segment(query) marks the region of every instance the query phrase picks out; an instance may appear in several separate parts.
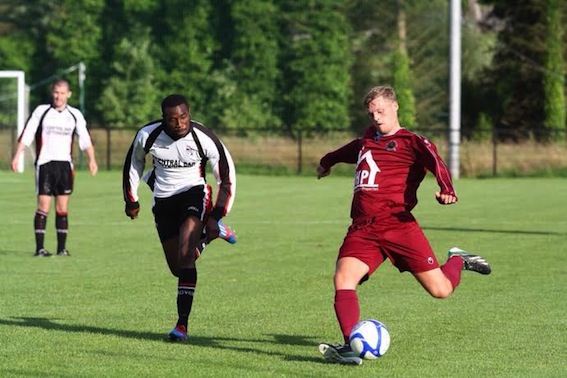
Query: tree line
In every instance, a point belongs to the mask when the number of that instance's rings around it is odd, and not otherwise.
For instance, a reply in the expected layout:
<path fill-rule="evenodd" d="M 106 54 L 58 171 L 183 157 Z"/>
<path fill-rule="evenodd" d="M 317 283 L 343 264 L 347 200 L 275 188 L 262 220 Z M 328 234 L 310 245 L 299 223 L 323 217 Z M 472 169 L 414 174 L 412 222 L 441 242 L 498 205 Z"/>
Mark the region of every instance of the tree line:
<path fill-rule="evenodd" d="M 194 118 L 214 128 L 235 129 L 239 128 L 284 130 L 349 128 L 358 132 L 368 124 L 361 99 L 370 87 L 381 84 L 394 86 L 398 94 L 402 124 L 410 129 L 446 128 L 448 123 L 449 21 L 449 0 L 389 0 L 385 1 L 349 0 L 4 0 L 0 6 L 0 70 L 25 70 L 28 83 L 38 83 L 82 61 L 87 67 L 85 110 L 90 124 L 115 128 L 138 126 L 160 117 L 160 100 L 169 93 L 183 93 L 190 102 Z M 470 0 L 462 2 L 462 128 L 465 136 L 481 137 L 494 128 L 510 130 L 508 136 L 515 139 L 540 135 L 541 131 L 566 130 L 565 102 L 566 40 L 563 23 L 567 18 L 567 2 L 559 0 Z M 32 105 L 49 100 L 49 85 L 45 84 L 32 90 Z M 73 90 L 77 93 L 77 78 L 70 74 Z"/>

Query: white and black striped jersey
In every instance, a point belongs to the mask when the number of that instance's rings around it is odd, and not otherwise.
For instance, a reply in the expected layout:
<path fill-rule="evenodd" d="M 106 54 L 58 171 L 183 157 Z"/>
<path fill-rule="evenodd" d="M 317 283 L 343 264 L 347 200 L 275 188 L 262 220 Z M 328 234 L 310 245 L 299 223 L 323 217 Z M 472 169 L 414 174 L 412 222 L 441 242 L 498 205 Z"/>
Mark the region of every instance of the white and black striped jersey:
<path fill-rule="evenodd" d="M 184 192 L 195 186 L 206 184 L 205 172 L 207 162 L 209 162 L 218 185 L 216 200 L 211 215 L 216 219 L 220 219 L 229 213 L 234 202 L 236 181 L 234 164 L 231 156 L 225 146 L 212 131 L 196 121 L 191 121 L 190 131 L 185 137 L 175 140 L 170 137 L 165 131 L 165 127 L 161 120 L 149 124 L 140 129 L 137 133 L 125 159 L 123 174 L 123 189 L 124 199 L 127 204 L 133 204 L 139 201 L 138 190 L 140 181 L 144 180 L 150 187 L 155 198 L 166 198 L 179 193 Z M 148 153 L 152 155 L 153 167 L 144 174 L 145 158 Z"/>
<path fill-rule="evenodd" d="M 49 104 L 38 105 L 29 118 L 22 133 L 18 140 L 28 147 L 35 140 L 36 158 L 36 165 L 38 166 L 50 161 L 67 161 L 72 162 L 72 145 L 74 132 L 78 137 L 79 147 L 84 150 L 92 146 L 92 141 L 87 128 L 86 121 L 80 110 L 71 106 L 67 105 L 65 109 L 61 111 L 55 109 Z"/>

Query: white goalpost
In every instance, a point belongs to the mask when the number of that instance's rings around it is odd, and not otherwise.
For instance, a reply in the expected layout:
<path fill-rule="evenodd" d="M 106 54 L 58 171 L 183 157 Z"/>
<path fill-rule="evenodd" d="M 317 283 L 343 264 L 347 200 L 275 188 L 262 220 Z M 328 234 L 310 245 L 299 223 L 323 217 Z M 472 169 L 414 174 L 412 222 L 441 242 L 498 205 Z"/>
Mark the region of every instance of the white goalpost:
<path fill-rule="evenodd" d="M 26 116 L 26 94 L 25 75 L 24 71 L 0 71 L 0 78 L 13 78 L 17 80 L 17 135 L 19 136 L 23 130 Z M 24 154 L 20 154 L 20 157 L 18 163 L 18 172 L 23 172 L 24 168 Z"/>

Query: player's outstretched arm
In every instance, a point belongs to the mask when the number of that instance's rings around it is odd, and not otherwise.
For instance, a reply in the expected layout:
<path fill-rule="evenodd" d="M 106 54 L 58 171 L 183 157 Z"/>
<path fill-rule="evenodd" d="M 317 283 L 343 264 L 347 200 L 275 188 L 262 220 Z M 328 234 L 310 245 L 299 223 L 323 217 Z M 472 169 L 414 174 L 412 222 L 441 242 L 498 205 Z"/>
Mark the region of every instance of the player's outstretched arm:
<path fill-rule="evenodd" d="M 360 147 L 360 143 L 361 139 L 357 138 L 337 149 L 328 153 L 321 158 L 317 169 L 317 173 L 318 179 L 327 176 L 331 173 L 331 167 L 338 163 L 345 163 L 356 164 L 358 159 L 358 154 Z"/>

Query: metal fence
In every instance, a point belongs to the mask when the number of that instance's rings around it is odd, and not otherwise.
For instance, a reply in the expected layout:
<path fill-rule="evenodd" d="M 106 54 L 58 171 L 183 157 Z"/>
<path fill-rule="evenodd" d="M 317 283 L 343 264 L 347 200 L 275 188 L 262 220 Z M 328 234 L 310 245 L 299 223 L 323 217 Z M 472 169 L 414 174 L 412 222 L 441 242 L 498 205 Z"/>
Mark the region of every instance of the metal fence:
<path fill-rule="evenodd" d="M 348 129 L 324 131 L 313 129 L 289 132 L 266 129 L 236 129 L 216 132 L 230 151 L 239 171 L 243 172 L 275 174 L 313 174 L 321 157 L 326 153 L 341 146 L 357 136 Z M 536 134 L 530 135 L 509 130 L 496 129 L 482 133 L 468 134 L 463 131 L 462 140 L 459 148 L 461 177 L 494 176 L 504 174 L 523 176 L 541 172 L 567 169 L 567 147 L 565 129 L 552 133 L 542 130 Z M 125 155 L 137 130 L 136 128 L 113 129 L 109 128 L 94 128 L 90 130 L 96 147 L 96 153 L 100 168 L 109 170 L 121 169 Z M 14 129 L 0 129 L 0 142 L 4 147 L 0 152 L 0 169 L 9 169 L 11 157 L 15 147 L 16 139 Z M 437 129 L 419 129 L 419 133 L 427 137 L 437 145 L 440 155 L 447 160 L 449 152 L 448 147 L 447 130 Z M 32 149 L 26 149 L 26 169 L 31 169 L 34 157 Z M 76 166 L 80 169 L 85 164 L 75 145 L 74 150 Z M 352 167 L 341 166 L 335 171 L 352 174 Z"/>

